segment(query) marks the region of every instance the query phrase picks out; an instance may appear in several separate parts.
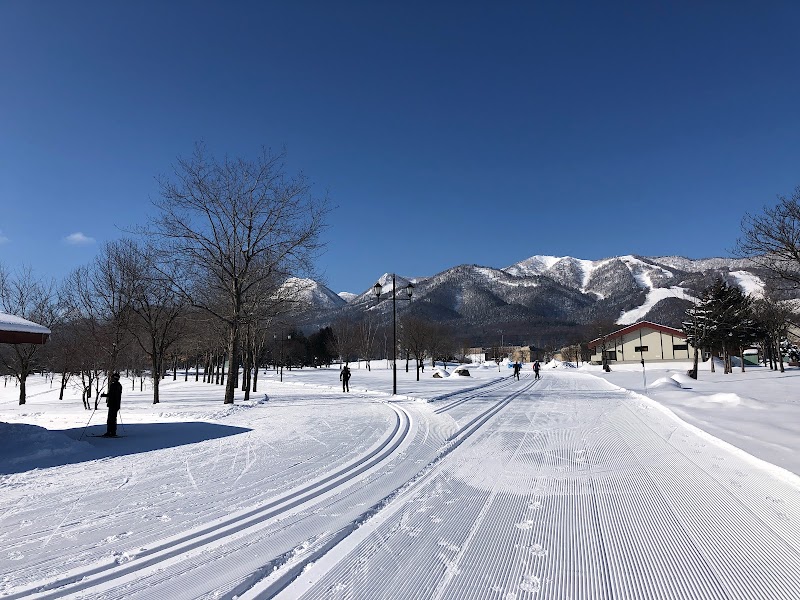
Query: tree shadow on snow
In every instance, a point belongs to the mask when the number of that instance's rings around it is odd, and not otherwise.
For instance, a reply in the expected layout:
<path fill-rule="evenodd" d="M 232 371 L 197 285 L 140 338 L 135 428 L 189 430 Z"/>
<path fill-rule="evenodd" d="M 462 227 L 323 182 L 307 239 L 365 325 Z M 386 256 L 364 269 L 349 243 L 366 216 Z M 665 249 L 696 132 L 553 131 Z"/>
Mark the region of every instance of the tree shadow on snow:
<path fill-rule="evenodd" d="M 90 461 L 105 458 L 129 455 L 176 447 L 246 433 L 252 429 L 205 422 L 185 422 L 163 423 L 148 423 L 126 424 L 118 428 L 119 438 L 100 438 L 105 431 L 105 424 L 93 426 L 54 431 L 37 426 L 17 424 L 13 426 L 13 444 L 0 444 L 0 475 L 19 473 L 38 468 L 46 468 Z M 2 423 L 7 428 L 2 430 L 8 433 L 9 424 Z"/>

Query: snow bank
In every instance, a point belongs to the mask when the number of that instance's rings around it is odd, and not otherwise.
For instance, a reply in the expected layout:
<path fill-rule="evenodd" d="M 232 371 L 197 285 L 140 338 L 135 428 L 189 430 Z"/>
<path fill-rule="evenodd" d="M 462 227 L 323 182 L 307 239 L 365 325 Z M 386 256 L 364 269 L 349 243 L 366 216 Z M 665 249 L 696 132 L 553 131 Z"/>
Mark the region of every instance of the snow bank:
<path fill-rule="evenodd" d="M 63 462 L 65 458 L 77 456 L 92 450 L 91 444 L 83 442 L 77 442 L 60 431 L 52 431 L 40 426 L 17 423 L 8 423 L 0 422 L 0 454 L 3 458 L 4 467 L 12 467 L 17 470 L 24 466 L 26 470 L 51 466 Z M 59 458 L 58 463 L 54 462 L 53 458 Z M 5 468 L 0 468 L 0 472 L 4 472 Z"/>

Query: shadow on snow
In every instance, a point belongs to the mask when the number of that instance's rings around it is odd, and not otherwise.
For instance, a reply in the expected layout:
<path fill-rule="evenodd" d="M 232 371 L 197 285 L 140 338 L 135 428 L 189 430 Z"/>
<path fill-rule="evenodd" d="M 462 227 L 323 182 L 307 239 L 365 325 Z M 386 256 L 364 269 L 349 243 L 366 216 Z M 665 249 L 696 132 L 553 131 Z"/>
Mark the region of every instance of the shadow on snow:
<path fill-rule="evenodd" d="M 4 440 L 0 444 L 0 475 L 25 472 L 33 469 L 54 467 L 106 458 L 128 455 L 181 446 L 235 435 L 252 431 L 247 428 L 204 422 L 167 422 L 126 424 L 118 428 L 119 438 L 94 437 L 105 433 L 105 424 L 87 427 L 85 431 L 83 427 L 56 431 L 32 425 L 0 423 L 0 431 Z"/>

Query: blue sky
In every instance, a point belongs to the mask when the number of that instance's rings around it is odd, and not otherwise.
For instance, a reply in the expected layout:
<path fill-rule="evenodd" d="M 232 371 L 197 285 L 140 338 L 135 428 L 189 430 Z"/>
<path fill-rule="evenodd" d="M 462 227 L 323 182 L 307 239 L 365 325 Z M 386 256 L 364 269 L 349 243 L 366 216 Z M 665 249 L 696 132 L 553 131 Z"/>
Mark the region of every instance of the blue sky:
<path fill-rule="evenodd" d="M 800 5 L 792 2 L 241 2 L 60 2 L 3 0 L 0 13 L 0 263 L 12 269 L 24 264 L 42 276 L 59 278 L 93 259 L 102 243 L 122 236 L 120 229 L 144 222 L 158 189 L 154 180 L 202 139 L 216 155 L 255 157 L 261 146 L 287 150 L 289 172 L 304 171 L 318 195 L 328 194 L 333 206 L 318 268 L 333 291 L 365 291 L 384 271 L 423 277 L 466 262 L 502 268 L 538 253 L 596 259 L 619 254 L 725 256 L 734 245 L 742 217 L 800 186 L 800 46 L 796 41 Z"/>

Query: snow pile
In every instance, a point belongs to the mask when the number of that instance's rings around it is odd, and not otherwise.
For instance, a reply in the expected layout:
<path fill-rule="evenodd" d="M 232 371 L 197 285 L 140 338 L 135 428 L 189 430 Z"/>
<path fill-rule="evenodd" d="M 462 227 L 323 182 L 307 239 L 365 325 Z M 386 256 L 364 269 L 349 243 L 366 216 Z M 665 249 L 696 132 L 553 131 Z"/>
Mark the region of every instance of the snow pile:
<path fill-rule="evenodd" d="M 445 378 L 450 377 L 450 374 L 447 370 L 440 367 L 436 367 L 433 372 L 432 377 L 437 378 Z"/>
<path fill-rule="evenodd" d="M 40 426 L 25 424 L 0 422 L 0 454 L 3 458 L 4 467 L 0 468 L 0 473 L 5 472 L 9 466 L 15 471 L 24 466 L 25 470 L 64 463 L 67 457 L 72 457 L 82 454 L 91 449 L 91 445 L 81 442 L 76 442 L 60 431 L 52 431 Z M 60 460 L 54 462 L 55 457 Z"/>
<path fill-rule="evenodd" d="M 734 393 L 717 393 L 715 394 L 701 396 L 701 399 L 706 402 L 728 405 L 737 405 L 742 402 L 742 398 Z"/>
<path fill-rule="evenodd" d="M 567 369 L 574 369 L 578 368 L 573 363 L 560 361 L 560 360 L 553 359 L 544 365 L 548 368 Z"/>
<path fill-rule="evenodd" d="M 654 388 L 664 387 L 667 388 L 692 389 L 694 380 L 687 375 L 676 373 L 666 377 L 662 377 L 651 383 L 649 387 Z"/>
<path fill-rule="evenodd" d="M 679 388 L 681 387 L 680 383 L 673 378 L 669 377 L 662 377 L 650 384 L 649 388 L 670 387 Z"/>

